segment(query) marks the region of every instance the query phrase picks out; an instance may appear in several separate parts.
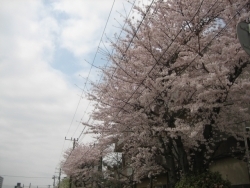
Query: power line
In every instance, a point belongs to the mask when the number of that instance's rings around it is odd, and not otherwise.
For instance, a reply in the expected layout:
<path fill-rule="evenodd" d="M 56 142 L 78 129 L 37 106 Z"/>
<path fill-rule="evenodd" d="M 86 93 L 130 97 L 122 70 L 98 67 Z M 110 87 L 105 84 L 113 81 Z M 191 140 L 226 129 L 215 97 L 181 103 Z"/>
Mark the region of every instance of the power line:
<path fill-rule="evenodd" d="M 140 27 L 142 23 L 146 17 L 151 7 L 154 2 L 154 0 L 152 0 L 152 1 L 146 12 L 143 17 L 138 26 L 130 41 L 128 46 L 126 48 L 125 52 L 123 52 L 123 56 L 124 58 L 126 54 L 136 35 L 139 30 Z M 124 110 L 124 106 L 125 108 L 126 104 L 130 104 L 128 102 L 133 95 L 134 95 L 137 90 L 143 83 L 146 77 L 145 77 L 143 81 L 142 82 L 141 81 L 139 85 L 129 98 L 128 100 L 123 103 L 125 103 L 123 107 L 120 108 Z M 167 50 L 170 47 L 180 33 L 182 31 L 180 31 L 172 42 L 168 47 Z M 122 67 L 117 64 L 116 65 L 120 68 L 121 68 L 123 72 L 124 72 L 129 76 L 131 77 Z M 116 67 L 110 79 L 113 79 L 113 77 L 117 69 Z M 148 74 L 147 72 L 147 75 L 153 70 L 155 66 L 158 62 L 158 60 L 155 65 L 153 67 L 149 72 Z M 116 116 L 120 113 L 121 110 L 120 110 Z M 106 88 L 107 88 L 109 84 L 107 84 Z M 89 119 L 87 123 L 88 125 L 88 123 L 90 119 Z M 79 137 L 80 137 L 83 132 L 82 132 Z M 100 100 L 98 101 L 101 101 L 101 97 Z M 195 16 L 194 14 L 194 16 L 193 19 Z M 135 1 L 134 2 L 135 4 Z"/>
<path fill-rule="evenodd" d="M 200 56 L 201 51 L 202 52 L 206 50 L 207 47 L 208 49 L 208 47 L 217 36 L 225 30 L 228 25 L 235 17 L 235 16 L 239 14 L 239 13 L 248 3 L 246 4 L 238 10 L 236 14 L 231 18 L 230 19 L 220 31 L 215 34 L 215 35 L 207 44 L 200 52 L 200 53 L 197 53 L 197 54 L 193 59 L 193 60 L 189 62 L 187 67 L 184 67 L 186 68 L 182 70 L 180 74 L 184 72 L 195 60 L 198 56 Z M 145 112 L 145 111 L 160 95 L 165 91 L 161 91 L 163 92 L 160 92 L 157 96 L 153 98 L 153 100 L 146 106 L 145 107 L 143 111 Z M 177 78 L 176 76 L 175 80 L 174 78 L 171 83 L 173 83 Z M 178 49 L 177 47 L 176 51 Z"/>
<path fill-rule="evenodd" d="M 215 34 L 215 35 L 207 44 L 201 51 L 201 52 L 196 54 L 196 55 L 193 59 L 193 60 L 189 62 L 187 67 L 184 67 L 186 68 L 182 70 L 181 73 L 185 71 L 195 60 L 199 55 L 200 57 L 200 53 L 206 50 L 208 47 L 217 36 L 225 30 L 228 25 L 241 11 L 245 6 L 247 6 L 248 3 L 246 4 L 238 10 L 234 16 L 229 19 L 229 20 L 221 30 Z M 157 98 L 158 97 L 163 93 L 161 92 L 148 104 L 150 105 L 146 106 L 146 108 L 150 106 Z M 171 83 L 173 83 L 176 79 L 175 77 Z"/>
<path fill-rule="evenodd" d="M 231 21 L 238 13 L 238 12 L 226 23 L 226 24 L 220 31 L 216 33 L 216 34 L 207 44 L 201 51 L 202 52 L 209 46 L 214 39 L 216 39 L 216 37 L 226 29 L 228 25 Z M 183 69 L 181 73 L 183 73 L 186 69 L 187 67 L 191 65 L 200 54 L 197 53 L 197 54 L 192 61 L 189 62 L 188 65 L 185 69 Z M 167 50 L 160 56 L 160 57 L 157 61 L 155 65 L 152 68 L 147 74 L 148 75 L 149 75 L 151 71 L 155 68 L 156 64 L 158 64 L 164 53 L 166 53 Z M 147 106 L 145 107 L 147 108 L 156 98 L 154 98 L 152 102 Z M 177 37 L 176 35 L 175 40 L 180 33 L 182 30 L 177 34 Z M 133 95 L 134 93 L 130 96 L 130 97 L 127 102 L 128 102 Z M 244 6 L 239 10 L 240 11 L 246 6 Z M 169 49 L 169 48 L 172 44 L 171 42 L 171 45 L 166 49 Z M 161 95 L 161 93 L 157 96 L 157 97 Z M 177 79 L 175 78 L 172 82 Z M 142 84 L 138 86 L 139 88 Z M 124 108 L 126 104 L 122 107 Z M 201 4 L 202 6 L 202 2 L 203 2 L 202 0 Z M 196 14 L 195 14 L 193 18 L 194 18 Z M 141 82 L 144 82 L 145 78 L 144 80 Z M 176 51 L 178 49 L 177 47 Z M 79 138 L 81 136 L 80 134 Z"/>
<path fill-rule="evenodd" d="M 239 14 L 239 10 L 240 11 L 248 4 L 244 5 L 241 9 L 240 8 L 237 12 L 228 22 L 225 27 L 224 27 L 213 37 L 201 51 L 202 52 L 206 49 L 217 36 L 223 31 L 224 31 L 233 18 L 235 18 L 236 15 Z M 159 61 L 162 57 L 167 51 L 166 49 L 164 52 L 156 62 L 152 68 L 147 74 L 148 76 L 150 72 L 155 68 L 156 64 L 158 64 Z M 166 48 L 169 49 L 169 48 L 173 43 L 173 42 L 181 32 L 182 30 L 182 28 L 175 37 L 171 44 Z M 126 105 L 126 104 L 130 104 L 128 102 L 134 94 L 135 92 L 129 97 L 129 98 L 126 102 L 124 106 L 122 108 L 123 110 Z M 153 101 L 157 99 L 156 98 L 162 94 L 162 92 L 156 97 L 155 97 L 149 105 L 145 107 L 145 108 L 149 107 L 152 102 L 155 102 Z M 196 57 L 187 65 L 190 66 L 194 60 L 201 54 L 197 53 Z M 191 20 L 191 21 L 193 20 L 195 16 L 198 12 L 201 7 L 202 4 L 204 0 L 203 0 L 200 5 L 200 7 Z M 219 1 L 217 0 L 211 7 L 208 11 L 207 13 L 211 10 L 214 5 Z M 141 86 L 145 79 L 141 82 L 141 83 L 136 89 L 135 91 Z M 176 51 L 177 51 L 179 47 L 177 47 Z M 182 71 L 182 72 L 186 70 L 185 69 L 183 70 Z M 117 117 L 117 116 L 119 113 L 115 116 Z M 205 14 L 204 18 L 206 16 Z M 173 80 L 174 81 L 176 78 Z M 145 109 L 144 110 L 145 112 Z"/>
<path fill-rule="evenodd" d="M 134 7 L 136 0 L 134 0 L 134 1 L 130 9 L 129 13 L 126 18 L 125 20 L 127 20 L 129 17 Z M 124 30 L 126 24 L 127 24 L 125 21 L 124 24 L 121 30 L 117 39 L 117 43 L 121 35 Z M 82 120 L 86 113 L 89 106 L 91 102 L 89 102 L 81 119 Z M 85 128 L 86 128 L 86 124 L 85 127 L 83 129 L 83 130 L 79 136 L 78 138 L 79 140 L 81 136 L 83 133 Z M 103 75 L 103 72 L 102 75 L 101 75 L 99 80 L 98 82 L 99 84 Z M 105 65 L 106 68 L 110 60 L 108 60 L 108 61 Z M 91 118 L 91 115 L 89 119 L 88 120 L 87 122 L 88 124 Z M 114 48 L 111 53 L 112 55 L 114 50 Z M 81 122 L 79 122 L 78 126 L 79 126 Z M 83 139 L 82 137 L 81 141 Z M 94 111 L 96 108 L 93 110 Z"/>
<path fill-rule="evenodd" d="M 100 45 L 102 41 L 103 36 L 107 26 L 111 13 L 112 12 L 115 1 L 116 0 L 114 0 L 110 11 L 105 25 L 104 29 L 102 33 L 101 38 L 98 45 L 97 50 L 93 59 L 89 72 L 86 80 L 85 83 L 83 90 L 87 87 L 86 86 L 88 80 L 93 66 L 98 52 L 98 50 L 100 47 Z"/>
<path fill-rule="evenodd" d="M 100 47 L 103 37 L 104 34 L 108 23 L 109 21 L 110 16 L 114 6 L 115 2 L 115 0 L 114 0 L 109 13 L 108 18 L 107 17 L 106 23 L 101 36 L 97 49 L 92 62 L 91 65 L 90 69 L 88 73 L 88 75 L 85 82 L 84 87 L 82 90 L 82 92 L 81 97 L 86 87 L 87 83 L 89 79 L 90 74 L 92 70 L 92 68 L 94 65 L 95 60 L 98 52 L 98 50 Z M 79 123 L 72 137 L 74 136 L 80 124 L 81 123 Z M 86 112 L 90 104 L 90 101 L 85 110 L 85 112 Z M 81 120 L 83 118 L 82 116 Z M 80 99 L 81 101 L 81 98 Z"/>
<path fill-rule="evenodd" d="M 146 16 L 148 13 L 151 7 L 154 2 L 154 0 L 152 0 L 152 1 L 143 17 L 139 24 L 128 45 L 126 48 L 125 53 L 124 51 L 123 56 L 124 58 L 128 50 L 134 39 L 134 38 L 139 30 L 140 27 L 142 23 L 146 17 Z M 117 64 L 116 65 L 124 71 L 122 72 L 124 72 L 129 76 L 131 77 L 124 69 Z M 117 69 L 116 67 L 111 77 L 111 79 L 112 79 Z M 134 5 L 136 1 L 137 0 L 135 0 L 130 11 L 131 12 L 133 7 L 134 7 Z M 122 27 L 122 30 L 120 34 L 122 33 L 123 29 Z M 107 88 L 109 84 L 107 84 L 106 88 Z M 82 134 L 82 133 L 78 136 L 80 137 Z M 127 22 L 125 22 L 124 27 L 126 23 Z M 90 119 L 89 119 L 87 123 L 88 123 Z M 128 18 L 130 14 L 130 13 L 129 13 Z M 119 37 L 118 38 L 119 40 Z M 117 41 L 118 43 L 118 40 Z"/>
<path fill-rule="evenodd" d="M 176 39 L 182 31 L 183 29 L 181 28 L 180 30 L 165 50 L 159 58 L 160 59 L 156 59 L 155 58 L 156 62 L 149 71 L 144 78 L 138 85 L 132 94 L 128 98 L 124 103 L 126 103 L 121 107 L 120 108 L 121 110 L 117 113 L 116 118 L 121 111 L 122 110 L 124 110 L 124 108 L 128 103 L 129 105 L 129 101 L 140 87 L 141 86 L 143 85 L 147 77 L 152 71 L 159 62 L 160 60 L 167 51 L 172 45 Z M 145 13 L 143 18 L 139 25 L 139 26 L 136 31 L 131 40 L 129 45 L 126 49 L 123 56 L 124 57 L 127 52 L 132 41 L 136 35 L 138 31 L 140 26 L 145 18 L 151 7 L 154 1 L 155 0 L 153 0 L 148 8 L 147 12 Z M 200 7 L 196 12 L 192 18 L 189 22 L 191 22 L 195 17 L 198 14 Z M 204 0 L 201 1 L 200 8 L 202 4 L 203 4 Z M 175 50 L 177 51 L 179 47 Z M 216 4 L 215 2 L 214 5 Z M 211 10 L 212 6 L 210 9 Z"/>
<path fill-rule="evenodd" d="M 201 52 L 205 51 L 203 50 L 206 49 L 211 43 L 221 32 L 225 30 L 229 23 L 229 22 L 239 13 L 235 14 L 235 16 L 229 20 L 229 21 L 223 29 L 218 32 L 207 44 L 201 51 Z M 157 61 L 155 65 L 153 67 L 147 74 L 147 75 L 154 69 L 156 64 L 158 64 L 159 61 L 162 57 L 164 53 L 166 53 L 167 50 L 165 50 L 165 51 L 160 57 Z M 196 57 L 189 63 L 188 64 L 189 67 L 200 54 L 197 53 Z M 177 34 L 177 37 L 176 35 L 175 40 L 180 33 L 182 30 Z M 198 10 L 196 13 L 191 20 L 193 19 L 198 12 Z M 202 2 L 203 2 L 202 0 L 200 7 L 202 6 Z M 130 97 L 131 97 L 134 95 L 132 94 Z M 156 98 L 153 99 L 153 100 L 154 101 Z M 243 6 L 242 9 L 240 11 L 244 8 Z M 170 46 L 173 44 L 171 42 L 171 45 Z M 185 71 L 184 69 L 182 72 Z M 167 48 L 168 50 L 169 48 L 169 47 Z M 176 79 L 175 77 L 174 81 Z M 129 98 L 128 101 L 130 100 Z"/>
<path fill-rule="evenodd" d="M 175 37 L 173 41 L 172 39 L 172 41 L 165 50 L 159 58 L 160 59 L 157 59 L 155 64 L 152 67 L 144 78 L 140 83 L 138 87 L 136 88 L 132 94 L 126 101 L 122 108 L 123 110 L 124 108 L 127 104 L 129 101 L 140 87 L 146 79 L 147 77 L 152 71 L 161 59 L 163 56 L 171 46 L 182 31 L 183 30 L 182 27 L 176 36 Z M 198 14 L 199 10 L 200 9 L 198 9 L 191 20 L 188 22 L 191 22 L 195 17 Z M 118 114 L 122 111 L 120 110 L 117 114 L 116 116 L 118 116 Z M 204 0 L 202 0 L 201 5 L 203 4 Z"/>
<path fill-rule="evenodd" d="M 83 87 L 82 92 L 79 100 L 75 111 L 72 119 L 68 130 L 66 134 L 66 136 L 67 136 L 72 125 L 74 119 L 76 115 L 76 113 L 79 107 L 80 102 L 81 102 L 84 91 L 86 87 L 87 82 L 89 78 L 90 74 L 91 71 L 93 66 L 94 66 L 94 62 L 97 54 L 97 52 L 100 46 L 104 33 L 106 29 L 107 25 L 108 22 L 112 11 L 114 6 L 115 0 L 114 0 L 108 16 L 103 32 L 101 36 L 101 38 L 99 44 L 97 48 L 97 50 L 94 57 L 93 61 L 91 65 L 90 70 L 88 74 L 88 76 L 85 83 L 84 88 Z M 64 147 L 65 141 L 64 139 L 63 147 L 61 152 L 60 157 L 61 159 L 62 152 Z M 78 124 L 77 128 L 78 130 L 79 125 Z M 74 135 L 76 131 L 76 130 L 75 130 Z"/>
<path fill-rule="evenodd" d="M 66 137 L 71 127 L 77 111 L 79 106 L 80 102 L 82 99 L 83 94 L 86 87 L 86 85 L 90 75 L 90 73 L 94 64 L 95 59 L 97 54 L 97 51 L 96 51 L 93 62 L 92 62 L 89 73 L 88 74 L 86 81 L 84 85 L 84 87 L 82 91 L 81 96 L 78 103 L 74 114 L 72 119 L 68 130 L 66 135 Z M 101 38 L 97 49 L 98 49 L 101 43 L 102 39 L 103 36 L 106 29 L 107 24 L 109 20 L 110 16 L 111 13 L 115 2 L 115 0 L 114 0 L 110 11 L 109 14 L 109 15 L 106 22 Z"/>

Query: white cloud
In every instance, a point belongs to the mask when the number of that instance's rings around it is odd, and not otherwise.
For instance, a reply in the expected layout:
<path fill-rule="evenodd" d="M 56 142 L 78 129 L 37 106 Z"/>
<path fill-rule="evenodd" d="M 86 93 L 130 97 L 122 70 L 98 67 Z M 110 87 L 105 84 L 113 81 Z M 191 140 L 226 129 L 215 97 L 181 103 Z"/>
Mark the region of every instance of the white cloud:
<path fill-rule="evenodd" d="M 11 178 L 5 177 L 4 184 L 4 188 L 12 187 L 18 182 L 26 185 L 45 185 L 52 184 L 51 176 L 53 175 L 56 164 L 58 164 L 64 138 L 71 124 L 71 127 L 67 136 L 72 136 L 75 131 L 75 137 L 79 136 L 80 132 L 83 128 L 75 129 L 80 124 L 75 121 L 80 121 L 87 107 L 88 103 L 87 99 L 81 99 L 80 103 L 72 122 L 72 119 L 79 101 L 79 94 L 82 92 L 76 88 L 73 83 L 69 83 L 69 76 L 78 77 L 78 82 L 81 78 L 77 75 L 88 76 L 90 66 L 83 63 L 81 65 L 81 69 L 70 75 L 66 75 L 58 70 L 54 69 L 51 64 L 53 60 L 56 48 L 65 48 L 79 58 L 91 54 L 95 53 L 109 13 L 113 0 L 97 0 L 93 1 L 73 0 L 75 1 L 63 0 L 54 1 L 30 0 L 23 1 L 15 0 L 1 0 L 0 13 L 0 21 L 1 25 L 0 34 L 0 130 L 1 134 L 0 141 L 0 175 L 43 176 L 50 177 L 47 179 L 31 179 Z M 112 14 L 106 32 L 109 36 L 115 32 L 113 25 L 117 25 L 114 20 L 115 14 Z M 123 8 L 121 1 L 116 1 L 113 11 L 122 12 Z M 96 74 L 91 72 L 89 79 L 96 81 Z M 88 112 L 84 116 L 84 120 L 88 121 Z M 73 143 L 65 141 L 65 147 Z M 89 106 L 88 111 L 94 109 Z"/>
<path fill-rule="evenodd" d="M 103 30 L 106 20 L 108 16 L 107 13 L 110 9 L 113 2 L 109 0 L 109 1 L 98 0 L 94 1 L 85 1 L 77 0 L 73 1 L 64 0 L 58 1 L 53 4 L 53 10 L 67 15 L 67 19 L 63 20 L 61 23 L 61 41 L 60 39 L 61 46 L 73 52 L 75 55 L 80 56 L 89 53 L 95 49 L 99 42 L 101 36 L 100 34 L 100 30 Z"/>
<path fill-rule="evenodd" d="M 32 184 L 52 184 L 51 177 L 58 162 L 62 147 L 62 144 L 79 99 L 76 88 L 66 80 L 66 76 L 51 67 L 49 62 L 52 57 L 55 47 L 55 38 L 58 31 L 58 25 L 54 18 L 46 14 L 45 8 L 40 1 L 31 1 L 27 4 L 20 1 L 2 1 L 0 9 L 1 14 L 0 47 L 0 128 L 1 135 L 0 140 L 0 175 L 42 176 L 48 177 L 48 179 L 29 179 L 11 178 L 5 177 L 4 181 L 4 185 L 13 185 L 20 181 L 27 186 L 32 180 Z M 87 100 L 83 99 L 77 113 L 76 119 L 83 111 L 84 104 L 87 104 Z M 75 127 L 68 133 L 71 134 Z"/>

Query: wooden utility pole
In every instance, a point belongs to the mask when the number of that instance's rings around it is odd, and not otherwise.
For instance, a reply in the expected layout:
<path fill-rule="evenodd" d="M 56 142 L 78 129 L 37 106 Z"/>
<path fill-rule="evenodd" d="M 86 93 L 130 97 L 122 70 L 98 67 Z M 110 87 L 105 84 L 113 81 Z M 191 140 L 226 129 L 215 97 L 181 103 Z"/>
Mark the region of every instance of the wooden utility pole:
<path fill-rule="evenodd" d="M 72 138 L 68 139 L 65 137 L 65 140 L 73 141 L 73 149 L 75 149 L 75 145 L 78 140 L 78 138 L 76 139 L 74 138 L 73 140 Z"/>
<path fill-rule="evenodd" d="M 65 136 L 65 140 L 73 141 L 73 150 L 72 151 L 75 149 L 76 143 L 78 141 L 78 137 L 77 139 L 73 138 L 75 139 L 70 138 L 72 139 L 67 139 Z M 72 188 L 72 177 L 70 176 L 69 184 L 69 188 Z"/>
<path fill-rule="evenodd" d="M 56 179 L 55 175 L 52 177 L 53 181 L 53 188 L 55 187 L 55 179 Z"/>
<path fill-rule="evenodd" d="M 58 187 L 59 188 L 60 188 L 60 184 L 61 172 L 61 168 L 60 168 L 58 180 L 59 180 Z"/>

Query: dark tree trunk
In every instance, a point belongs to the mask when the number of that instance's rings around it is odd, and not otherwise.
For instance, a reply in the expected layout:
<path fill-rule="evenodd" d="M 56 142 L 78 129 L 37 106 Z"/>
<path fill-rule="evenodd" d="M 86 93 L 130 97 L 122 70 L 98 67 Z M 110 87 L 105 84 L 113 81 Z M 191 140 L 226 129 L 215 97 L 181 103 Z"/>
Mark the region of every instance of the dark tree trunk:
<path fill-rule="evenodd" d="M 164 149 L 164 154 L 163 154 L 165 158 L 166 163 L 165 168 L 167 172 L 167 179 L 168 187 L 170 188 L 174 188 L 175 185 L 177 181 L 176 165 L 175 163 L 173 151 L 172 152 L 173 146 L 173 142 L 170 138 L 169 141 L 166 146 L 165 142 L 164 144 L 163 138 L 159 136 L 159 140 L 161 144 L 163 149 Z"/>
<path fill-rule="evenodd" d="M 184 148 L 180 135 L 176 140 L 175 138 L 175 142 L 177 146 L 178 156 L 180 168 L 181 168 L 184 174 L 185 175 L 189 174 L 189 165 L 186 152 L 184 149 Z"/>
<path fill-rule="evenodd" d="M 167 163 L 168 164 L 170 165 L 168 173 L 169 187 L 170 188 L 174 188 L 175 183 L 176 185 L 177 180 L 176 176 L 176 172 L 173 158 L 170 157 Z"/>
<path fill-rule="evenodd" d="M 198 150 L 194 152 L 195 156 L 194 154 L 193 167 L 193 172 L 196 174 L 201 173 L 205 170 L 207 165 L 205 164 L 204 163 L 204 158 L 205 160 L 204 154 L 205 154 L 204 150 L 204 146 L 203 144 L 199 146 Z"/>
<path fill-rule="evenodd" d="M 169 184 L 169 188 L 174 188 L 175 185 L 177 181 L 177 175 L 176 166 L 172 150 L 172 147 L 173 145 L 171 140 L 168 145 L 168 147 L 165 154 L 165 157 L 168 170 L 168 176 Z"/>

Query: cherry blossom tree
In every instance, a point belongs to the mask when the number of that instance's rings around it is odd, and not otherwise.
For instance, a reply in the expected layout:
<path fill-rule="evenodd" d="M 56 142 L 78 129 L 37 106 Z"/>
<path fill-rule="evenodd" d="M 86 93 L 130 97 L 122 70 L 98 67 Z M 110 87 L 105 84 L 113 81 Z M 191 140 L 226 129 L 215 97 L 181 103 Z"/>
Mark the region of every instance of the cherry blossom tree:
<path fill-rule="evenodd" d="M 75 187 L 83 187 L 87 186 L 96 187 L 107 187 L 111 185 L 118 187 L 130 187 L 130 184 L 134 184 L 131 179 L 131 176 L 127 176 L 123 171 L 122 164 L 122 158 L 120 154 L 116 152 L 113 152 L 113 148 L 108 147 L 107 145 L 104 146 L 99 143 L 104 143 L 104 139 L 98 143 L 90 145 L 82 144 L 78 144 L 75 149 L 68 149 L 64 155 L 64 159 L 61 163 L 62 169 L 65 174 L 70 178 L 70 182 L 74 183 Z"/>
<path fill-rule="evenodd" d="M 238 1 L 226 0 L 167 0 L 165 1 L 155 1 L 144 7 L 135 7 L 141 16 L 141 20 L 125 20 L 129 26 L 124 31 L 128 35 L 117 42 L 112 43 L 115 53 L 108 55 L 113 64 L 103 71 L 104 75 L 103 81 L 98 84 L 93 84 L 93 91 L 90 95 L 90 99 L 96 101 L 96 109 L 93 113 L 93 118 L 98 121 L 93 124 L 87 124 L 94 133 L 99 133 L 103 145 L 109 145 L 115 142 L 122 141 L 123 153 L 129 157 L 128 165 L 134 170 L 134 181 L 139 181 L 145 177 L 152 177 L 163 172 L 168 172 L 169 187 L 173 187 L 182 174 L 197 173 L 207 169 L 217 149 L 221 143 L 231 137 L 239 141 L 243 140 L 242 123 L 249 121 L 249 72 L 246 67 L 250 63 L 249 57 L 240 46 L 236 33 L 236 26 L 239 21 L 246 20 L 249 16 L 249 0 Z"/>
<path fill-rule="evenodd" d="M 72 179 L 74 184 L 79 187 L 79 186 L 83 186 L 96 184 L 100 181 L 102 180 L 102 173 L 100 170 L 101 166 L 101 162 L 100 160 L 102 155 L 101 154 L 102 151 L 98 148 L 93 146 L 81 144 L 78 144 L 75 149 L 69 149 L 65 152 L 64 156 L 64 160 L 61 163 L 62 170 L 66 175 Z"/>

